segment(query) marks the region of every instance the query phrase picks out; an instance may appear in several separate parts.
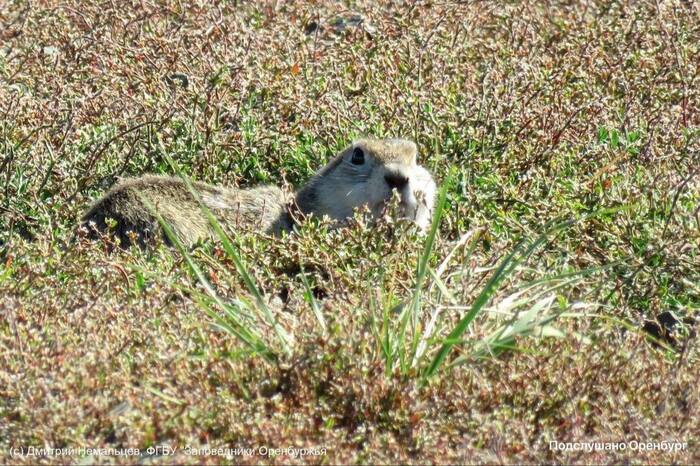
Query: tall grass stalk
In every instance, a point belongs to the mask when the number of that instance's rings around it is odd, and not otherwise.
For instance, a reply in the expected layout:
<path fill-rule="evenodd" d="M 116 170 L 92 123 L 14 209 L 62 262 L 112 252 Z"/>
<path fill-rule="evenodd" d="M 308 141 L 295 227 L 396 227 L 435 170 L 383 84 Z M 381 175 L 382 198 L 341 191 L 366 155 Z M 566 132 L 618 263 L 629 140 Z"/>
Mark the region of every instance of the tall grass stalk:
<path fill-rule="evenodd" d="M 486 305 L 494 295 L 501 283 L 515 271 L 517 267 L 530 257 L 532 253 L 550 238 L 574 224 L 590 218 L 630 209 L 634 205 L 625 205 L 613 208 L 604 209 L 584 215 L 577 219 L 562 221 L 555 219 L 546 223 L 542 234 L 533 241 L 525 239 L 520 241 L 509 255 L 503 259 L 475 300 L 467 313 L 457 324 L 442 343 L 429 366 L 424 373 L 425 378 L 435 374 L 443 363 L 446 357 L 457 343 L 462 341 L 463 335 L 477 315 L 484 310 Z M 513 318 L 518 320 L 506 325 L 516 325 L 512 330 L 509 326 L 504 327 L 494 336 L 490 340 L 493 345 L 500 345 L 511 341 L 515 334 L 530 334 L 537 328 L 548 323 L 554 319 L 548 317 L 536 322 L 531 314 L 514 314 Z M 605 266 L 589 268 L 579 273 L 575 272 L 566 274 L 577 278 L 595 273 L 610 267 L 615 264 L 610 264 Z M 542 285 L 553 282 L 558 277 L 537 281 Z M 538 306 L 538 310 L 543 310 L 539 302 L 535 302 L 532 307 Z M 531 298 L 522 304 L 528 304 L 532 302 Z M 549 292 L 562 287 L 558 285 Z M 526 322 L 533 323 L 526 326 Z"/>
<path fill-rule="evenodd" d="M 202 295 L 195 294 L 195 299 L 198 304 L 214 321 L 217 327 L 234 336 L 253 352 L 260 355 L 269 362 L 274 362 L 277 358 L 275 351 L 265 342 L 261 335 L 249 322 L 245 322 L 241 317 L 234 306 L 223 301 L 218 295 L 207 279 L 204 273 L 199 266 L 193 259 L 187 247 L 183 245 L 179 238 L 168 222 L 164 220 L 156 208 L 145 196 L 141 196 L 142 201 L 156 218 L 168 239 L 182 255 L 192 273 L 205 290 L 211 301 L 204 299 Z M 228 319 L 221 317 L 211 306 L 212 302 L 227 313 Z"/>
<path fill-rule="evenodd" d="M 200 296 L 196 300 L 202 309 L 213 318 L 218 327 L 230 333 L 256 352 L 264 355 L 267 360 L 275 360 L 277 352 L 265 342 L 258 327 L 262 323 L 272 328 L 280 348 L 287 356 L 291 355 L 291 337 L 279 324 L 265 301 L 261 292 L 230 239 L 216 218 L 202 201 L 199 194 L 171 157 L 163 150 L 164 158 L 183 181 L 194 198 L 198 202 L 214 233 L 219 240 L 228 257 L 234 264 L 247 289 L 254 299 L 253 304 L 240 297 L 232 303 L 225 303 L 218 295 L 177 235 L 147 199 L 143 198 L 158 220 L 167 236 L 183 256 L 197 279 L 203 286 L 214 303 L 225 312 L 225 318 L 215 312 L 208 301 Z M 246 314 L 254 315 L 255 319 L 246 318 Z"/>
<path fill-rule="evenodd" d="M 450 368 L 475 358 L 497 355 L 506 350 L 515 349 L 515 339 L 522 336 L 561 337 L 565 334 L 551 323 L 567 310 L 553 308 L 557 292 L 589 276 L 619 264 L 617 262 L 515 285 L 515 292 L 494 306 L 510 317 L 481 340 L 465 339 L 465 334 L 479 313 L 495 310 L 489 304 L 506 279 L 512 276 L 533 253 L 554 236 L 572 225 L 588 218 L 630 208 L 629 206 L 601 210 L 572 220 L 551 220 L 545 224 L 543 233 L 534 239 L 523 239 L 500 262 L 467 310 L 466 314 L 442 337 L 450 324 L 443 316 L 445 307 L 436 303 L 428 315 L 422 319 L 424 303 L 446 301 L 459 308 L 457 301 L 441 277 L 457 250 L 472 241 L 466 254 L 470 257 L 477 243 L 479 231 L 464 234 L 435 271 L 429 267 L 445 202 L 447 182 L 440 192 L 433 220 L 417 265 L 415 282 L 410 299 L 395 306 L 386 302 L 378 304 L 376 299 L 370 300 L 372 315 L 378 316 L 377 308 L 381 308 L 381 327 L 373 316 L 373 329 L 389 374 L 397 367 L 401 373 L 421 375 L 424 380 L 436 374 L 444 364 L 450 352 L 457 346 L 467 351 L 451 362 Z M 400 310 L 398 318 L 392 318 L 396 309 Z"/>
<path fill-rule="evenodd" d="M 314 315 L 322 330 L 324 334 L 327 332 L 327 327 L 325 319 L 319 306 L 314 296 L 311 288 L 305 273 L 302 266 L 300 275 L 304 286 L 304 298 L 311 308 Z"/>

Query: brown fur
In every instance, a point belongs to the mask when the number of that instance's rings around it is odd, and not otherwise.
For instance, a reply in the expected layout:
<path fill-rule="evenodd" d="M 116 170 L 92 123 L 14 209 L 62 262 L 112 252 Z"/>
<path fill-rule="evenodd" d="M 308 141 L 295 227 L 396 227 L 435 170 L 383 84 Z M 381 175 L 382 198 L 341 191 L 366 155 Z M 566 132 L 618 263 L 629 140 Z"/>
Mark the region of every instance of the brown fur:
<path fill-rule="evenodd" d="M 408 166 L 416 164 L 417 150 L 416 144 L 411 141 L 403 139 L 384 139 L 365 138 L 354 141 L 353 146 L 358 146 L 363 148 L 377 159 L 384 163 L 400 163 Z"/>
<path fill-rule="evenodd" d="M 190 244 L 211 235 L 209 223 L 198 202 L 192 195 L 182 179 L 169 177 L 147 175 L 143 177 L 121 181 L 94 204 L 81 219 L 93 234 L 95 230 L 106 231 L 108 227 L 105 219 L 110 218 L 116 221 L 116 228 L 113 232 L 123 246 L 131 245 L 130 232 L 135 232 L 139 245 L 144 246 L 149 243 L 157 236 L 161 236 L 169 244 L 168 238 L 164 235 L 158 222 L 142 199 L 146 199 L 173 229 L 181 241 Z M 236 229 L 248 229 L 275 234 L 291 229 L 291 220 L 287 212 L 285 192 L 275 186 L 263 186 L 248 190 L 227 189 L 194 181 L 193 187 L 203 202 L 221 223 Z"/>

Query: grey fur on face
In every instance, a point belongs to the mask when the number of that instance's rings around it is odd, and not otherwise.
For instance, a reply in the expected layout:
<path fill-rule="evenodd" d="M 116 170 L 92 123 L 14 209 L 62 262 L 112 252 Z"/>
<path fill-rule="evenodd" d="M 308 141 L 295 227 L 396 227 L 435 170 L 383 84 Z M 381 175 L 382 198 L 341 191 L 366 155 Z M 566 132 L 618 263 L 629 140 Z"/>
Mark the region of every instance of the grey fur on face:
<path fill-rule="evenodd" d="M 392 190 L 397 190 L 400 196 L 403 216 L 415 221 L 422 230 L 429 225 L 435 197 L 436 185 L 430 173 L 424 168 L 416 164 L 417 154 L 417 147 L 412 141 L 397 139 L 362 139 L 355 142 L 338 155 L 323 169 L 317 173 L 297 195 L 297 201 L 302 211 L 319 215 L 326 215 L 333 219 L 341 220 L 352 216 L 354 209 L 366 205 L 375 216 L 379 216 L 385 207 L 392 194 Z M 362 163 L 358 163 L 358 150 L 363 154 Z"/>
<path fill-rule="evenodd" d="M 424 231 L 430 224 L 436 189 L 435 182 L 428 171 L 416 164 L 417 148 L 412 141 L 400 139 L 359 139 L 341 152 L 313 176 L 310 181 L 293 196 L 274 186 L 263 186 L 245 190 L 224 188 L 198 182 L 192 184 L 201 200 L 222 224 L 234 229 L 251 229 L 275 235 L 292 230 L 296 219 L 289 210 L 295 205 L 302 213 L 341 221 L 352 216 L 356 208 L 366 206 L 375 217 L 381 216 L 395 189 L 400 199 L 400 215 L 413 221 Z M 131 244 L 131 238 L 135 236 L 139 245 L 144 246 L 150 243 L 155 236 L 163 236 L 163 232 L 147 204 L 151 204 L 172 227 L 179 239 L 188 244 L 213 235 L 209 223 L 200 206 L 183 181 L 177 178 L 147 175 L 143 177 L 121 181 L 92 205 L 82 218 L 82 224 L 93 233 L 109 231 L 108 218 L 117 222 L 113 232 L 124 246 Z"/>

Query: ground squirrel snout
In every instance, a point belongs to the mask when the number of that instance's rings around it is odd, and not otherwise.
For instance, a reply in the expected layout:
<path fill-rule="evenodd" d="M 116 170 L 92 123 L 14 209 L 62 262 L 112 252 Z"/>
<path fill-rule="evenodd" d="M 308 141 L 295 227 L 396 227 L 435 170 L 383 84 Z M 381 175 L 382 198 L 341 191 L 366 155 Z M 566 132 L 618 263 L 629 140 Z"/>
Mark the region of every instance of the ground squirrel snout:
<path fill-rule="evenodd" d="M 324 216 L 340 221 L 352 216 L 356 208 L 366 206 L 376 219 L 384 212 L 395 190 L 399 194 L 399 215 L 413 221 L 424 231 L 430 224 L 437 186 L 430 173 L 416 162 L 418 150 L 414 142 L 403 139 L 378 139 L 366 138 L 357 140 L 337 155 L 292 196 L 276 186 L 264 186 L 247 189 L 232 189 L 196 182 L 192 185 L 202 201 L 212 212 L 218 220 L 229 228 L 252 229 L 278 235 L 285 231 L 291 231 L 298 216 L 294 214 L 295 210 L 305 215 Z M 207 218 L 183 181 L 177 178 L 147 175 L 139 178 L 129 179 L 120 182 L 94 203 L 82 218 L 82 224 L 92 233 L 109 230 L 109 218 L 117 222 L 113 232 L 123 246 L 128 246 L 135 235 L 140 245 L 145 246 L 157 235 L 163 235 L 161 228 L 144 199 L 154 206 L 183 242 L 191 244 L 212 234 Z"/>

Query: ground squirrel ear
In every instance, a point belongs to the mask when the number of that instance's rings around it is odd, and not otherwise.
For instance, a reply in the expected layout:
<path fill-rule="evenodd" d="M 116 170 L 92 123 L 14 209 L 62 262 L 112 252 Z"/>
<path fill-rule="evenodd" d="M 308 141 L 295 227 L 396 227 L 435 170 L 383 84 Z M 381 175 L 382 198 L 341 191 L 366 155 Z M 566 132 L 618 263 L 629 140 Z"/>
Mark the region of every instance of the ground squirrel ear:
<path fill-rule="evenodd" d="M 352 157 L 351 159 L 351 163 L 355 165 L 360 165 L 364 164 L 365 161 L 365 157 L 364 152 L 360 147 L 356 147 L 353 151 Z"/>

